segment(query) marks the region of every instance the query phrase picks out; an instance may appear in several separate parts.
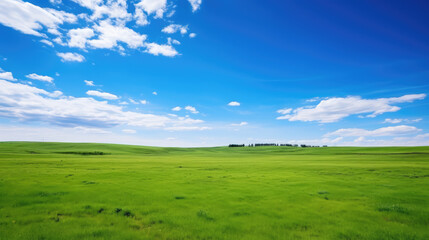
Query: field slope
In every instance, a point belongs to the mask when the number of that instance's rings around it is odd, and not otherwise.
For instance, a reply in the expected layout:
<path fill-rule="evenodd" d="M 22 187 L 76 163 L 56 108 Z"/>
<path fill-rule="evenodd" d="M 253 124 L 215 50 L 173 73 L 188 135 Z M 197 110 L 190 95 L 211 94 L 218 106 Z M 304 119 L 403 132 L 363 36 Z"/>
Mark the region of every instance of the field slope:
<path fill-rule="evenodd" d="M 5 142 L 0 144 L 0 239 L 39 240 L 56 239 L 285 239 L 429 239 L 429 147 L 373 148 L 356 148 L 336 147 L 307 149 L 288 147 L 230 148 L 165 148 L 102 144 Z"/>

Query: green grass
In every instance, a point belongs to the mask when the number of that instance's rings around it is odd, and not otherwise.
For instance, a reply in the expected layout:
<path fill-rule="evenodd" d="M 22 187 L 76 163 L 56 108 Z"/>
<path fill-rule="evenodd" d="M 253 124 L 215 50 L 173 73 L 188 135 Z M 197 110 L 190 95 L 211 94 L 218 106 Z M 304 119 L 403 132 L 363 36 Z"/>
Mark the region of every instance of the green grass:
<path fill-rule="evenodd" d="M 249 148 L 165 148 L 101 144 L 8 142 L 0 144 L 0 239 L 39 240 L 56 239 L 276 239 L 429 239 L 429 147 L 365 148 L 336 147 L 322 148 L 267 147 Z"/>

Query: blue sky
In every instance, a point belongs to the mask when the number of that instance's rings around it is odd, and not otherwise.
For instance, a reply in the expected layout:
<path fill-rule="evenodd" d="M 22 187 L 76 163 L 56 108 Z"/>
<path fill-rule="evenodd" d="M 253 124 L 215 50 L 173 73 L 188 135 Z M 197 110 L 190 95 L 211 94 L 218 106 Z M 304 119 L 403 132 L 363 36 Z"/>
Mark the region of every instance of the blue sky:
<path fill-rule="evenodd" d="M 166 146 L 213 146 L 237 143 L 270 142 L 339 145 L 429 145 L 428 108 L 429 64 L 429 4 L 424 1 L 415 1 L 411 4 L 403 1 L 270 1 L 144 0 L 124 1 L 84 0 L 65 0 L 37 1 L 2 0 L 0 6 L 0 141 L 19 140 L 46 141 L 103 142 Z"/>

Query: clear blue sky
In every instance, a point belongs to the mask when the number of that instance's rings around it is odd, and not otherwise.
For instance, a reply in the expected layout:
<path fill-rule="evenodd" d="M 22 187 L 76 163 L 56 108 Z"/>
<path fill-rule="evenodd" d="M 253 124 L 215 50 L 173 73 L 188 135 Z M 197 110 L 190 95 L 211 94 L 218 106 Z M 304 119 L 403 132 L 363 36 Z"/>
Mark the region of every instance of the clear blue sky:
<path fill-rule="evenodd" d="M 337 1 L 278 1 L 136 0 L 132 1 L 76 0 L 27 1 L 13 0 L 1 0 L 0 6 L 0 141 L 15 140 L 95 142 L 107 142 L 167 146 L 208 146 L 258 142 L 299 143 L 337 145 L 429 145 L 429 101 L 427 97 L 429 86 L 429 3 L 425 1 Z"/>

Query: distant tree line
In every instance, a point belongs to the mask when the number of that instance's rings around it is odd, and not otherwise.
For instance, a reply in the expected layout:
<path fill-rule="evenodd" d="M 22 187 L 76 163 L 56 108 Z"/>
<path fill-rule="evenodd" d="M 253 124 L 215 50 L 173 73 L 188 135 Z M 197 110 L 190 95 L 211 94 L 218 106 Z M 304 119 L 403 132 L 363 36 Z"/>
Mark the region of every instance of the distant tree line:
<path fill-rule="evenodd" d="M 321 147 L 317 145 L 313 145 L 299 144 L 301 145 L 295 144 L 286 144 L 268 143 L 255 143 L 253 144 L 248 144 L 247 147 L 253 147 L 270 146 L 279 146 L 296 147 L 308 148 Z M 229 147 L 246 147 L 246 145 L 244 144 L 229 144 Z M 328 147 L 327 145 L 323 145 L 322 147 Z"/>

